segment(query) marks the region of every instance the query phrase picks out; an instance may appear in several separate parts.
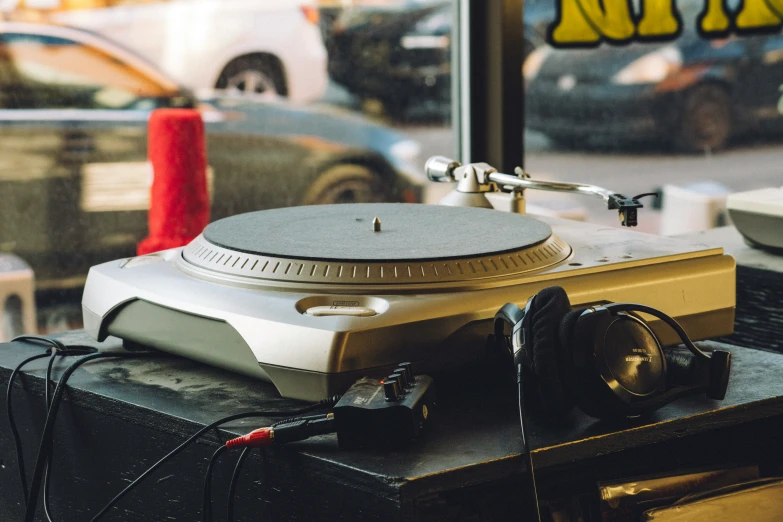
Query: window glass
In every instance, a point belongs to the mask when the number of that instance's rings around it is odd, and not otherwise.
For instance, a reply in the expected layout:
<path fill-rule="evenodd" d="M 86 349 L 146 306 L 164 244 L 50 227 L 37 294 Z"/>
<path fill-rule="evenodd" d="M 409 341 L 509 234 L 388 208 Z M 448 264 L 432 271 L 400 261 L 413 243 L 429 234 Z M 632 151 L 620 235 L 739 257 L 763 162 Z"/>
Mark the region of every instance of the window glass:
<path fill-rule="evenodd" d="M 35 271 L 43 331 L 79 326 L 81 289 L 90 266 L 134 255 L 138 244 L 150 233 L 147 222 L 153 173 L 147 159 L 147 118 L 152 110 L 163 107 L 195 107 L 205 121 L 207 176 L 211 221 L 238 213 L 293 205 L 374 201 L 438 201 L 429 192 L 422 165 L 430 154 L 454 155 L 450 118 L 452 1 L 358 0 L 26 0 L 2 4 L 0 27 L 0 192 L 6 197 L 0 209 L 0 250 L 21 256 Z"/>
<path fill-rule="evenodd" d="M 525 3 L 525 36 L 538 38 L 525 64 L 525 168 L 541 178 L 597 184 L 626 195 L 657 191 L 664 196 L 659 200 L 644 199 L 645 209 L 639 212 L 640 229 L 654 233 L 677 234 L 726 223 L 725 201 L 727 193 L 783 185 L 778 165 L 781 159 L 783 62 L 779 30 L 769 26 L 763 34 L 738 34 L 732 31 L 708 38 L 699 30 L 700 16 L 708 5 L 717 10 L 722 3 L 697 0 L 677 0 L 674 4 L 682 19 L 681 35 L 660 41 L 612 44 L 605 41 L 588 49 L 554 48 L 545 43 L 548 28 L 556 26 L 556 0 L 532 11 Z M 619 226 L 615 215 L 598 199 L 530 191 L 529 202 L 583 219 Z M 731 0 L 725 4 L 725 20 L 739 19 L 743 3 Z M 766 12 L 755 20 L 775 20 L 763 3 L 744 2 L 756 13 Z M 635 1 L 630 30 L 640 32 L 641 5 Z M 564 5 L 595 4 L 589 0 L 565 0 Z M 651 6 L 667 6 L 668 2 L 645 2 Z M 623 3 L 603 2 L 604 6 L 622 7 Z"/>
<path fill-rule="evenodd" d="M 154 100 L 172 96 L 176 92 L 166 88 L 125 63 L 118 57 L 114 57 L 88 45 L 64 38 L 46 35 L 11 33 L 2 33 L 0 37 L 0 45 L 4 50 L 4 55 L 0 58 L 4 72 L 0 78 L 0 85 L 5 95 L 5 108 L 27 109 L 62 108 L 91 109 L 116 109 L 132 107 L 155 108 Z"/>

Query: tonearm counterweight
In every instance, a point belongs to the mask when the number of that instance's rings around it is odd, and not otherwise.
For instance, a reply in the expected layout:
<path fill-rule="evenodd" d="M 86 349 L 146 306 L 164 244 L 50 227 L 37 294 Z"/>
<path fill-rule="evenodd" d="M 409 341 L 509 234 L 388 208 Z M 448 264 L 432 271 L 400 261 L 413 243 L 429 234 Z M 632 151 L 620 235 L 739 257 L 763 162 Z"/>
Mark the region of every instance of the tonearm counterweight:
<path fill-rule="evenodd" d="M 440 156 L 434 156 L 427 161 L 425 169 L 429 179 L 436 182 L 457 183 L 456 189 L 442 200 L 441 204 L 456 206 L 493 207 L 485 195 L 494 192 L 502 192 L 511 193 L 513 197 L 510 210 L 524 214 L 524 189 L 530 189 L 573 193 L 601 197 L 607 204 L 608 210 L 618 210 L 621 225 L 631 227 L 637 225 L 637 209 L 644 207 L 639 201 L 642 197 L 658 194 L 646 193 L 629 198 L 625 196 L 594 185 L 545 181 L 532 179 L 531 175 L 519 167 L 515 169 L 515 175 L 501 173 L 486 163 L 474 163 L 463 165 L 454 160 Z"/>

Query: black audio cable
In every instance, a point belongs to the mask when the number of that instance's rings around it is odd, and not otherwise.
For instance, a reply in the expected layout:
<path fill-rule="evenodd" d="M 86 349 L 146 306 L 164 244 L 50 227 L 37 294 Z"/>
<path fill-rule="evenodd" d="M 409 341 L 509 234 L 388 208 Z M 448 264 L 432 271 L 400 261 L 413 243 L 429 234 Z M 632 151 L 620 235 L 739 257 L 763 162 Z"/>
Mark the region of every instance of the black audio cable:
<path fill-rule="evenodd" d="M 36 355 L 24 360 L 12 371 L 8 384 L 6 402 L 6 408 L 9 425 L 14 439 L 17 460 L 17 464 L 25 505 L 28 499 L 28 490 L 21 439 L 18 431 L 13 413 L 11 395 L 13 383 L 25 365 L 35 360 L 46 357 L 50 357 L 45 380 L 45 409 L 48 413 L 50 402 L 53 364 L 57 356 L 73 355 L 86 353 L 94 348 L 79 346 L 67 346 L 56 339 L 35 335 L 24 335 L 13 338 L 11 342 L 43 343 L 49 345 L 46 353 Z M 47 520 L 52 522 L 51 510 L 48 495 L 48 482 L 50 474 L 51 464 L 49 461 L 46 469 L 44 491 L 44 504 Z"/>
<path fill-rule="evenodd" d="M 50 477 L 51 473 L 53 457 L 53 437 L 49 450 L 50 457 L 47 461 L 44 473 L 43 498 L 44 511 L 48 522 L 53 522 L 52 510 L 50 505 L 49 492 Z M 51 404 L 51 395 L 52 373 L 54 363 L 59 355 L 66 355 L 57 348 L 52 348 L 51 354 L 49 360 L 45 377 L 45 408 L 47 415 Z"/>
<path fill-rule="evenodd" d="M 41 476 L 44 475 L 44 503 L 47 519 L 51 522 L 51 510 L 48 504 L 48 488 L 53 446 L 53 435 L 54 425 L 64 389 L 70 376 L 83 364 L 91 360 L 112 357 L 137 357 L 151 355 L 156 352 L 96 352 L 94 348 L 82 346 L 67 346 L 55 339 L 40 336 L 27 335 L 17 337 L 11 341 L 43 342 L 52 346 L 47 352 L 28 358 L 18 365 L 9 379 L 9 393 L 7 393 L 7 411 L 16 445 L 20 477 L 26 504 L 25 521 L 30 522 L 34 521 L 38 497 L 41 490 Z M 36 459 L 36 464 L 29 492 L 27 486 L 21 443 L 10 405 L 10 391 L 13 381 L 23 366 L 32 361 L 50 356 L 47 368 L 45 397 L 47 405 L 47 414 L 44 429 Z M 336 396 L 297 410 L 289 411 L 250 412 L 226 417 L 202 429 L 160 460 L 112 499 L 92 520 L 96 520 L 101 516 L 151 472 L 181 451 L 185 447 L 210 429 L 242 418 L 257 417 L 288 417 L 285 422 L 291 420 L 291 416 L 299 415 L 321 408 L 334 406 L 340 397 Z M 87 354 L 70 365 L 65 371 L 51 395 L 51 375 L 56 356 L 79 355 Z M 210 463 L 209 476 L 217 456 L 227 447 L 223 446 Z M 237 478 L 241 467 L 239 462 L 232 478 Z"/>
<path fill-rule="evenodd" d="M 49 357 L 45 378 L 45 412 L 47 416 L 51 403 L 51 393 L 53 367 L 57 357 L 79 355 L 96 352 L 95 348 L 79 345 L 67 345 L 56 339 L 35 335 L 22 335 L 14 338 L 11 342 L 25 342 L 38 344 L 42 343 L 50 346 L 45 353 L 28 358 L 17 366 L 9 378 L 6 407 L 9 424 L 13 435 L 17 457 L 17 465 L 22 487 L 24 503 L 27 504 L 29 498 L 21 439 L 19 435 L 12 409 L 11 392 L 14 379 L 20 374 L 21 370 L 27 363 L 40 358 Z M 46 462 L 44 477 L 44 492 L 43 497 L 45 514 L 48 522 L 53 522 L 52 511 L 49 496 L 49 484 L 52 464 L 51 459 L 53 440 L 51 440 L 49 451 L 50 455 Z"/>
<path fill-rule="evenodd" d="M 261 430 L 268 430 L 277 428 L 285 430 L 287 426 L 296 433 L 287 433 L 282 438 L 291 441 L 304 439 L 315 434 L 323 433 L 325 429 L 331 431 L 333 423 L 333 416 L 321 414 L 307 416 L 291 417 L 274 423 L 269 427 Z M 228 442 L 218 449 L 213 456 L 206 471 L 203 493 L 203 499 L 202 518 L 204 522 L 212 522 L 211 477 L 215 461 L 225 450 L 235 447 L 231 444 L 245 438 L 240 437 Z M 233 510 L 234 492 L 242 465 L 250 449 L 257 446 L 245 446 L 237 462 L 230 482 L 227 503 L 227 520 L 233 520 Z M 265 441 L 271 443 L 276 439 L 263 437 Z"/>
<path fill-rule="evenodd" d="M 26 334 L 12 338 L 11 342 L 22 342 L 39 343 L 43 343 L 47 345 L 58 349 L 64 352 L 68 352 L 68 347 L 63 343 L 56 339 L 43 336 Z"/>
<path fill-rule="evenodd" d="M 228 449 L 228 447 L 222 444 L 214 453 L 211 458 L 205 473 L 205 476 L 203 488 L 203 494 L 202 517 L 203 522 L 212 522 L 211 495 L 211 491 L 212 473 L 216 462 L 220 455 Z"/>
<path fill-rule="evenodd" d="M 25 522 L 34 522 L 41 485 L 42 477 L 51 455 L 54 427 L 61 400 L 68 380 L 73 373 L 83 364 L 90 361 L 103 358 L 115 358 L 120 357 L 124 358 L 148 356 L 155 352 L 98 352 L 86 355 L 78 359 L 69 365 L 58 382 L 52 397 L 39 447 L 32 479 L 30 486 L 29 496 L 26 503 Z"/>
<path fill-rule="evenodd" d="M 238 481 L 244 463 L 250 452 L 253 448 L 248 447 L 244 448 L 237 461 L 230 481 L 227 499 L 226 514 L 226 522 L 233 522 L 235 493 Z"/>
<path fill-rule="evenodd" d="M 14 441 L 16 453 L 17 464 L 25 506 L 29 497 L 21 439 L 15 422 L 11 400 L 14 380 L 21 371 L 24 366 L 33 361 L 50 356 L 48 353 L 42 353 L 27 358 L 17 365 L 12 372 L 9 378 L 7 389 L 6 406 L 7 417 Z"/>
<path fill-rule="evenodd" d="M 256 411 L 234 414 L 215 421 L 203 427 L 147 469 L 113 498 L 92 518 L 90 522 L 96 522 L 103 516 L 122 498 L 159 467 L 178 454 L 197 439 L 210 430 L 236 420 L 257 417 L 263 418 L 276 417 L 289 417 L 304 414 L 322 408 L 332 408 L 339 400 L 341 396 L 338 395 L 296 410 L 286 411 Z"/>
<path fill-rule="evenodd" d="M 52 341 L 53 346 L 52 351 L 47 368 L 45 379 L 45 401 L 47 415 L 51 404 L 51 398 L 52 394 L 51 390 L 53 367 L 57 357 L 61 357 L 83 355 L 96 352 L 96 349 L 88 346 L 76 345 L 64 345 L 64 349 L 56 348 L 60 343 L 57 340 L 44 337 L 40 337 L 41 340 Z M 43 500 L 44 512 L 48 522 L 53 522 L 53 511 L 51 507 L 49 491 L 51 471 L 53 464 L 53 450 L 54 438 L 52 437 L 49 450 L 50 454 L 46 464 L 44 475 L 43 496 Z"/>

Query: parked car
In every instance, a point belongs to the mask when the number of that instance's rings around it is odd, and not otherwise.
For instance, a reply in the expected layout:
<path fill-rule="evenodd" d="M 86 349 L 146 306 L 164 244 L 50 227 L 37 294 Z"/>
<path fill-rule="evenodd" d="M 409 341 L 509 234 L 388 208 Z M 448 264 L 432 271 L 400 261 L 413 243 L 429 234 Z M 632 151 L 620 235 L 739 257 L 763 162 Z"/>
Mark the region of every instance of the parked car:
<path fill-rule="evenodd" d="M 329 83 L 326 68 L 327 57 L 319 24 L 319 13 L 315 0 L 175 0 L 147 2 L 133 0 L 106 8 L 64 11 L 55 16 L 60 22 L 98 32 L 136 51 L 157 65 L 180 83 L 192 89 L 227 89 L 242 92 L 271 94 L 286 97 L 295 102 L 309 102 L 322 97 Z"/>
<path fill-rule="evenodd" d="M 445 104 L 451 100 L 451 41 L 454 12 L 454 0 L 419 0 L 379 6 L 363 6 L 346 9 L 334 23 L 327 39 L 329 58 L 329 73 L 332 79 L 361 98 L 372 98 L 380 100 L 391 115 L 398 116 L 404 114 L 411 104 L 426 101 Z M 528 53 L 544 42 L 546 25 L 555 18 L 554 2 L 550 0 L 529 0 L 525 3 L 524 18 L 525 33 L 524 54 Z"/>
<path fill-rule="evenodd" d="M 318 6 L 320 17 L 320 27 L 324 41 L 330 36 L 334 22 L 338 19 L 346 8 L 350 6 L 352 2 L 349 0 L 318 0 Z"/>
<path fill-rule="evenodd" d="M 329 58 L 329 74 L 333 80 L 361 98 L 375 98 L 382 102 L 387 112 L 394 116 L 402 115 L 411 103 L 426 100 L 441 102 L 450 100 L 450 56 L 452 3 L 406 2 L 389 6 L 355 7 L 346 11 L 335 23 L 327 43 Z"/>
<path fill-rule="evenodd" d="M 133 254 L 137 242 L 147 235 L 147 213 L 151 178 L 146 156 L 146 123 L 151 110 L 161 107 L 197 107 L 206 123 L 213 220 L 246 211 L 302 204 L 379 201 L 420 201 L 424 176 L 411 163 L 418 155 L 417 143 L 360 117 L 323 109 L 296 107 L 286 103 L 260 103 L 241 97 L 215 97 L 199 99 L 134 53 L 98 35 L 68 27 L 0 21 L 0 251 L 13 252 L 28 261 L 36 272 L 38 288 L 79 287 L 90 265 Z"/>
<path fill-rule="evenodd" d="M 679 6 L 683 15 L 684 32 L 677 40 L 666 43 L 638 43 L 623 47 L 602 46 L 584 50 L 556 50 L 544 47 L 533 53 L 525 64 L 526 87 L 526 127 L 542 132 L 563 146 L 572 147 L 592 138 L 628 143 L 653 140 L 683 151 L 695 152 L 721 149 L 734 136 L 749 132 L 783 131 L 783 118 L 779 110 L 783 80 L 783 37 L 779 34 L 734 37 L 717 40 L 706 39 L 696 34 L 694 18 L 703 7 L 703 3 L 690 1 Z"/>

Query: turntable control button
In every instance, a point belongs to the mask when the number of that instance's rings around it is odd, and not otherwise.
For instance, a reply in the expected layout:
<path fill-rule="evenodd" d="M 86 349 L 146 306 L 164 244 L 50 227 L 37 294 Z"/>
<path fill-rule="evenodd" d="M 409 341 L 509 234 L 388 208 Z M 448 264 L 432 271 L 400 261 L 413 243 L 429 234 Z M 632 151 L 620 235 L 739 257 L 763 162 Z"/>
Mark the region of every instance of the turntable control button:
<path fill-rule="evenodd" d="M 410 362 L 403 362 L 398 365 L 398 369 L 403 370 L 405 373 L 407 381 L 412 385 L 414 382 L 415 378 L 412 371 L 412 366 Z"/>
<path fill-rule="evenodd" d="M 401 390 L 407 390 L 412 387 L 412 383 L 408 379 L 405 371 L 401 369 L 397 369 L 390 375 L 399 377 L 397 379 Z"/>
<path fill-rule="evenodd" d="M 354 306 L 315 306 L 306 310 L 305 314 L 313 316 L 341 316 L 364 317 L 368 317 L 377 315 L 377 312 L 373 309 L 368 307 Z"/>
<path fill-rule="evenodd" d="M 386 400 L 390 402 L 398 400 L 399 398 L 400 387 L 398 381 L 395 379 L 388 379 L 383 382 L 383 386 Z"/>

